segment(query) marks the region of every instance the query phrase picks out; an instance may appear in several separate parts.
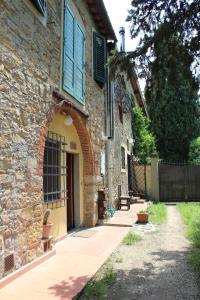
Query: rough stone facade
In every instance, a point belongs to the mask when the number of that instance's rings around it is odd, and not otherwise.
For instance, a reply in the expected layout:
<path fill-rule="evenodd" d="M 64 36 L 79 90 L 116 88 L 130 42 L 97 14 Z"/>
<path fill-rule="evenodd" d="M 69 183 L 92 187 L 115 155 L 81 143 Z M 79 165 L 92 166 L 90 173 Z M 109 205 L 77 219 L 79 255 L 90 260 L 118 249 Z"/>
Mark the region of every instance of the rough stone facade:
<path fill-rule="evenodd" d="M 131 97 L 134 97 L 134 92 L 130 82 L 125 74 L 120 74 L 119 78 L 123 79 L 119 81 L 117 85 L 120 85 L 120 93 L 117 92 L 116 82 L 115 83 L 115 87 L 113 95 L 113 110 L 114 120 L 113 124 L 114 128 L 114 133 L 112 139 L 108 140 L 107 145 L 107 158 L 109 166 L 108 169 L 107 176 L 109 184 L 109 198 L 111 206 L 117 207 L 118 195 L 118 186 L 121 185 L 121 190 L 123 195 L 128 195 L 128 163 L 127 156 L 132 154 L 133 141 L 132 124 L 131 106 L 129 102 L 129 108 L 124 111 L 126 112 L 120 112 L 120 108 L 119 106 L 123 105 L 122 100 L 124 94 L 129 97 L 125 97 L 125 101 L 131 101 Z M 123 147 L 125 151 L 125 168 L 122 167 L 122 160 L 121 147 Z"/>
<path fill-rule="evenodd" d="M 48 129 L 49 115 L 53 116 L 56 100 L 51 91 L 58 90 L 62 95 L 61 82 L 62 28 L 62 0 L 47 0 L 47 19 L 42 19 L 29 0 L 18 0 L 14 1 L 2 0 L 0 4 L 0 123 L 0 278 L 6 274 L 4 268 L 4 258 L 11 254 L 15 255 L 13 269 L 17 269 L 42 254 L 41 239 L 43 211 L 43 194 L 42 161 L 45 139 Z M 103 185 L 100 175 L 100 159 L 102 151 L 104 151 L 105 143 L 101 138 L 104 125 L 104 90 L 93 80 L 92 53 L 92 30 L 96 27 L 84 1 L 78 0 L 74 2 L 84 23 L 86 39 L 86 67 L 85 90 L 85 105 L 82 109 L 88 112 L 89 118 L 84 121 L 88 134 L 86 146 L 82 143 L 86 153 L 90 147 L 88 160 L 93 166 L 93 171 L 85 174 L 84 180 L 85 190 L 84 216 L 85 224 L 94 225 L 97 219 L 97 192 Z M 70 113 L 70 106 L 63 105 L 64 109 Z M 74 101 L 69 95 L 63 94 L 70 101 Z M 87 163 L 84 170 L 88 170 Z M 86 135 L 86 130 L 81 133 Z"/>

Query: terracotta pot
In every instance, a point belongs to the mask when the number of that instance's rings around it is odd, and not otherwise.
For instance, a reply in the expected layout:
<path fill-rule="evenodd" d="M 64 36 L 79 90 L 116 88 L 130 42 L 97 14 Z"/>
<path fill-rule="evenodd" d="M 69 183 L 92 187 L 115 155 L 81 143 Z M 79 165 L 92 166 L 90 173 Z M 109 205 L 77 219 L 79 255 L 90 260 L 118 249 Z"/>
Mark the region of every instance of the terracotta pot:
<path fill-rule="evenodd" d="M 148 213 L 138 213 L 137 215 L 138 221 L 137 219 L 138 223 L 147 223 L 148 221 Z"/>
<path fill-rule="evenodd" d="M 50 235 L 50 231 L 53 225 L 52 223 L 47 223 L 49 224 L 43 225 L 43 231 L 42 238 L 47 239 L 48 239 Z"/>

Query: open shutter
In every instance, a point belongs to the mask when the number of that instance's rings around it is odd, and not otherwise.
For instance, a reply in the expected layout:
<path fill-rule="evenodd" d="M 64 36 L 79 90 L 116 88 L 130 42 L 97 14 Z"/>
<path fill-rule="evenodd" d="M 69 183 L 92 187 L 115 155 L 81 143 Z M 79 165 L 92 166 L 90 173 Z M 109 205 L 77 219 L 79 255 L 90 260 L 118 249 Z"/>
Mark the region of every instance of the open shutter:
<path fill-rule="evenodd" d="M 46 10 L 46 0 L 31 0 L 34 5 L 40 13 L 44 16 L 45 16 Z"/>
<path fill-rule="evenodd" d="M 75 42 L 74 44 L 75 38 L 75 21 L 74 17 L 72 13 L 69 9 L 70 8 L 66 7 L 65 10 L 64 32 L 64 43 L 63 64 L 63 89 L 68 92 L 72 94 L 73 94 L 75 86 L 74 69 L 75 71 Z"/>
<path fill-rule="evenodd" d="M 95 32 L 93 34 L 93 55 L 94 73 L 94 79 L 99 82 L 103 84 L 105 83 L 106 79 L 106 66 L 105 66 L 107 61 L 106 58 L 106 42 L 105 38 L 100 34 Z"/>
<path fill-rule="evenodd" d="M 76 96 L 79 101 L 83 102 L 84 98 L 84 81 L 85 67 L 85 63 L 84 59 L 85 57 L 84 52 L 84 48 L 85 38 L 82 30 L 78 23 L 76 25 L 76 62 L 75 81 L 75 90 Z"/>

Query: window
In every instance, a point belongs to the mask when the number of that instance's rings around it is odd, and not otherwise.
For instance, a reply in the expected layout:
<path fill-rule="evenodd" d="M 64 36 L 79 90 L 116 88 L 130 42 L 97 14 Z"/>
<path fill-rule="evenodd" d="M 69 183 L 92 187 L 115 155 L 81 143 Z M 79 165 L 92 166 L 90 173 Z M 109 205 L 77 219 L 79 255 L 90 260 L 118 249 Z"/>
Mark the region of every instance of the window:
<path fill-rule="evenodd" d="M 52 132 L 48 132 L 48 137 L 45 144 L 44 158 L 43 169 L 43 182 L 44 198 L 44 202 L 48 203 L 48 202 L 63 201 L 65 202 L 66 194 L 66 165 L 65 154 L 66 156 L 65 145 L 66 145 L 64 137 Z"/>
<path fill-rule="evenodd" d="M 122 145 L 121 147 L 121 155 L 122 169 L 125 169 L 126 168 L 125 163 L 125 149 Z"/>
<path fill-rule="evenodd" d="M 46 0 L 31 0 L 31 1 L 33 4 L 42 15 L 45 16 L 47 7 Z"/>
<path fill-rule="evenodd" d="M 85 37 L 82 29 L 80 25 L 75 18 L 68 6 L 65 6 L 64 21 L 64 38 L 63 61 L 63 89 L 75 98 L 82 104 L 84 103 L 84 89 L 85 67 Z"/>
<path fill-rule="evenodd" d="M 106 40 L 101 34 L 94 32 L 93 35 L 93 63 L 94 75 L 94 79 L 100 83 L 103 84 L 106 82 L 106 64 L 107 60 L 106 49 Z"/>

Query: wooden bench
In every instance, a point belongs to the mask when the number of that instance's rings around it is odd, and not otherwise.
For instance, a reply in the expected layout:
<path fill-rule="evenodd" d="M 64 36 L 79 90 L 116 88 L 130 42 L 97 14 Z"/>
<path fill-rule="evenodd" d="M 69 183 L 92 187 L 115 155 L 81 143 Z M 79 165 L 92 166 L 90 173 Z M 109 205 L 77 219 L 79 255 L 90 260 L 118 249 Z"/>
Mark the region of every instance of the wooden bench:
<path fill-rule="evenodd" d="M 118 208 L 120 211 L 122 206 L 128 207 L 127 208 L 128 211 L 130 208 L 131 197 L 127 195 L 122 195 L 121 192 L 121 185 L 119 185 L 118 188 Z"/>

